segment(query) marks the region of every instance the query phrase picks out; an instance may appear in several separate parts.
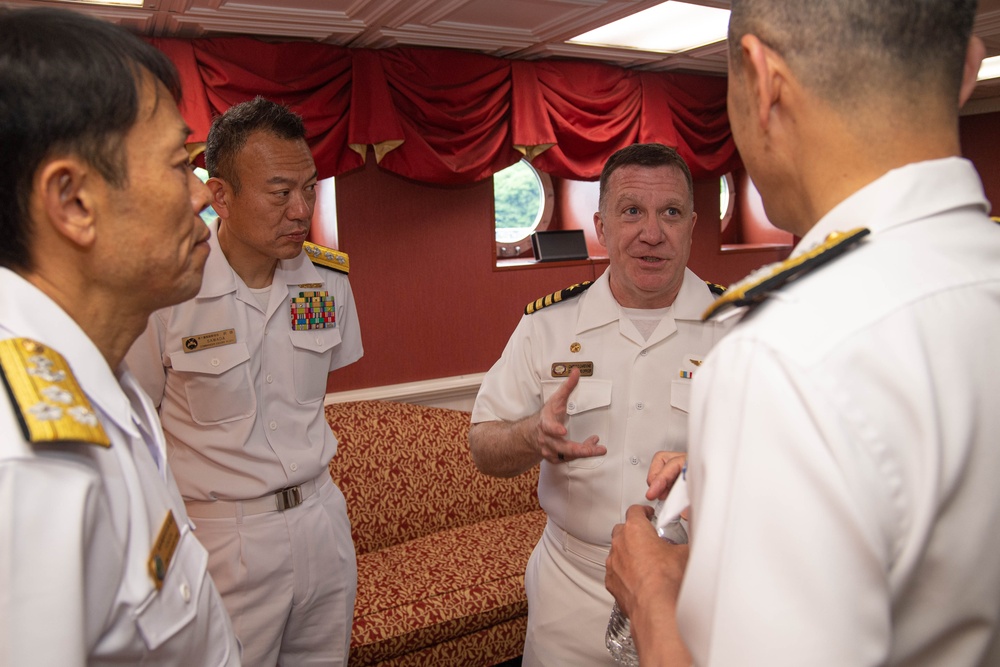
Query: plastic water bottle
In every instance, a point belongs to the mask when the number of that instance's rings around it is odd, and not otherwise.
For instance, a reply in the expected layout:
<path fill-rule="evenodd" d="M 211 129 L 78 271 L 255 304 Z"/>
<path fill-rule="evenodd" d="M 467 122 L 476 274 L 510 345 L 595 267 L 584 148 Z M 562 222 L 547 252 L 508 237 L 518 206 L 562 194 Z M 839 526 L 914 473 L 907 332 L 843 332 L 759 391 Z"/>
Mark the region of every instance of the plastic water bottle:
<path fill-rule="evenodd" d="M 617 664 L 627 667 L 639 667 L 639 661 L 635 645 L 631 633 L 629 620 L 621 611 L 616 600 L 613 607 L 606 633 L 606 646 L 610 654 Z M 686 531 L 679 518 L 665 525 L 657 531 L 660 537 L 673 544 L 686 544 L 688 540 Z M 655 526 L 656 522 L 655 514 L 651 520 Z"/>

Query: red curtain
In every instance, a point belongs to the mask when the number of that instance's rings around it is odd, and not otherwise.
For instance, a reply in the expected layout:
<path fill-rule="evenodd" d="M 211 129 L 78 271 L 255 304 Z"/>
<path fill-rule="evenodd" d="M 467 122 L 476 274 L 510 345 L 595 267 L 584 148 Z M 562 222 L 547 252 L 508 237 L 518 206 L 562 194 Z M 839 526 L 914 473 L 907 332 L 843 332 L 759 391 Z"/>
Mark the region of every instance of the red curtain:
<path fill-rule="evenodd" d="M 205 141 L 212 117 L 236 103 L 260 95 L 284 103 L 303 116 L 321 179 L 361 166 L 370 148 L 381 168 L 414 180 L 444 185 L 480 181 L 525 156 L 541 171 L 573 179 L 595 179 L 611 152 L 631 143 L 658 141 L 677 148 L 697 178 L 720 175 L 740 165 L 726 115 L 725 78 L 637 71 L 589 62 L 561 61 L 515 61 L 445 49 L 392 48 L 380 50 L 352 49 L 313 43 L 270 43 L 243 37 L 186 40 L 153 38 L 149 41 L 168 55 L 180 72 L 184 93 L 181 110 L 193 130 L 192 141 Z"/>

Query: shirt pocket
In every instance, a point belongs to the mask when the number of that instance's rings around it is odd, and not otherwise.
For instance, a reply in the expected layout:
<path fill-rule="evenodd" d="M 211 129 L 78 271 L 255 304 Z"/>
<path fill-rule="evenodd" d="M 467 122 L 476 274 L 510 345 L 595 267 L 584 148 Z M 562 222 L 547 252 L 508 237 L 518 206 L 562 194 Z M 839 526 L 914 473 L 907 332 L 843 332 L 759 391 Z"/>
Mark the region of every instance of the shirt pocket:
<path fill-rule="evenodd" d="M 136 611 L 136 623 L 146 649 L 149 661 L 153 664 L 178 664 L 223 665 L 230 662 L 235 643 L 227 637 L 232 631 L 219 595 L 207 575 L 208 554 L 189 530 L 185 530 L 179 541 L 161 589 L 154 592 Z"/>
<path fill-rule="evenodd" d="M 250 354 L 245 342 L 189 353 L 179 351 L 170 354 L 171 365 L 182 384 L 193 420 L 199 425 L 214 425 L 248 418 L 255 413 L 256 404 L 250 372 Z"/>
<path fill-rule="evenodd" d="M 341 334 L 337 328 L 291 331 L 289 335 L 293 349 L 293 382 L 296 399 L 299 404 L 310 404 L 322 399 L 326 394 L 327 377 L 330 371 L 333 348 L 341 343 Z"/>
<path fill-rule="evenodd" d="M 568 428 L 568 439 L 577 442 L 582 442 L 592 435 L 598 436 L 600 444 L 611 450 L 611 446 L 608 440 L 610 431 L 612 384 L 611 380 L 581 378 L 577 386 L 571 394 L 567 402 Z M 607 456 L 597 456 L 572 460 L 564 464 L 571 468 L 594 468 L 600 466 Z M 542 381 L 543 400 L 547 400 L 563 384 L 564 380 L 554 381 Z"/>

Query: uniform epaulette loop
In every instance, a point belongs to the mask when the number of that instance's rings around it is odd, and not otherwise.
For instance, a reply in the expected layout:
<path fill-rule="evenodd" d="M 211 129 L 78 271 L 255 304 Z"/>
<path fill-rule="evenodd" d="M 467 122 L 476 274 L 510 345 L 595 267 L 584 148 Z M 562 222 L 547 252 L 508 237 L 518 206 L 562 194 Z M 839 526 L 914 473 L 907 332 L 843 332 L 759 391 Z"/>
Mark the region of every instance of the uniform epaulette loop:
<path fill-rule="evenodd" d="M 771 293 L 791 281 L 810 271 L 831 261 L 859 243 L 870 231 L 866 228 L 856 228 L 845 232 L 834 232 L 828 235 L 824 241 L 808 251 L 783 261 L 767 265 L 755 271 L 741 281 L 729 287 L 726 292 L 710 305 L 701 318 L 706 321 L 731 307 L 748 306 L 760 303 Z"/>
<path fill-rule="evenodd" d="M 529 315 L 541 309 L 554 304 L 581 294 L 585 291 L 592 285 L 592 281 L 584 281 L 583 283 L 579 283 L 537 299 L 527 305 L 524 310 L 524 315 Z"/>
<path fill-rule="evenodd" d="M 719 296 L 723 295 L 727 291 L 725 286 L 708 281 L 705 281 L 709 289 L 714 295 Z"/>
<path fill-rule="evenodd" d="M 32 444 L 63 442 L 85 443 L 109 447 L 111 443 L 90 403 L 77 382 L 67 362 L 58 352 L 26 337 L 0 340 L 0 373 L 15 408 L 25 439 Z"/>
<path fill-rule="evenodd" d="M 346 253 L 336 250 L 311 242 L 304 242 L 303 249 L 309 257 L 313 264 L 319 265 L 345 273 L 349 273 L 349 258 Z"/>

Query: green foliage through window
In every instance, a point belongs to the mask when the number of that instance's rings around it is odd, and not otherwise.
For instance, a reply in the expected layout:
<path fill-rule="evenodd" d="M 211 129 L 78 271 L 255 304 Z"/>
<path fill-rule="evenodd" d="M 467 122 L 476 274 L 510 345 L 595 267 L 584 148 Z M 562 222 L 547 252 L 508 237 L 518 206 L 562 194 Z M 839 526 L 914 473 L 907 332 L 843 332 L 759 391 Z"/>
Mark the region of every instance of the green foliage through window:
<path fill-rule="evenodd" d="M 510 242 L 525 238 L 531 233 L 541 217 L 543 200 L 541 183 L 533 168 L 525 160 L 520 161 L 494 175 L 495 218 L 496 238 L 498 242 Z"/>

